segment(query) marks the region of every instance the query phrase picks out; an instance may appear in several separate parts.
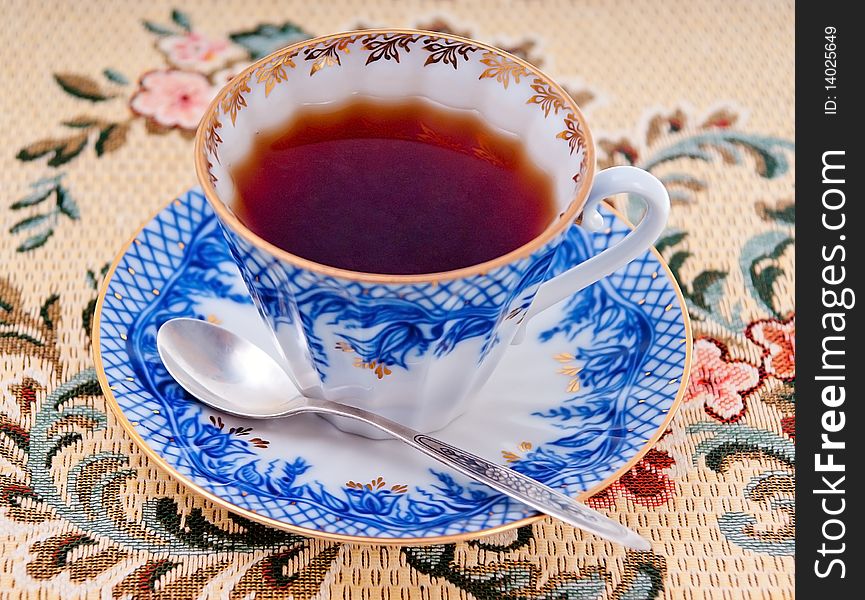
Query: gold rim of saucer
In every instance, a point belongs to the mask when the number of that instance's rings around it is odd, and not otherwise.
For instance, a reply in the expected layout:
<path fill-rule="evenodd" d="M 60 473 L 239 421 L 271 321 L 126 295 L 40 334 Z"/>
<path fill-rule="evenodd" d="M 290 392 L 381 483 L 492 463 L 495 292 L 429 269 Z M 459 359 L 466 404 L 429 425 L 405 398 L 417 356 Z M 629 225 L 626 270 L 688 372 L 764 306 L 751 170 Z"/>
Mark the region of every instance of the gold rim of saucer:
<path fill-rule="evenodd" d="M 91 333 L 94 366 L 106 403 L 122 427 L 141 451 L 160 468 L 190 490 L 197 493 L 220 507 L 259 523 L 308 537 L 340 542 L 395 546 L 405 546 L 453 543 L 485 537 L 505 532 L 540 521 L 547 516 L 542 513 L 483 530 L 435 537 L 382 538 L 331 533 L 286 523 L 238 506 L 201 487 L 185 476 L 179 473 L 159 454 L 151 448 L 136 430 L 119 405 L 105 373 L 101 353 L 101 318 L 106 295 L 116 269 L 130 247 L 149 223 L 176 200 L 172 200 L 150 215 L 118 251 L 106 273 L 97 298 Z M 640 461 L 665 433 L 683 401 L 690 376 L 693 347 L 693 335 L 685 298 L 671 270 L 661 254 L 655 247 L 651 246 L 649 250 L 656 256 L 677 297 L 685 327 L 686 352 L 681 381 L 675 398 L 663 422 L 631 459 L 603 481 L 577 495 L 577 499 L 583 501 L 607 488 Z M 607 205 L 611 212 L 630 228 L 635 228 L 616 208 Z"/>
<path fill-rule="evenodd" d="M 206 155 L 204 151 L 206 124 L 210 123 L 231 87 L 231 81 L 219 91 L 204 113 L 196 132 L 194 148 L 196 175 L 209 203 L 221 220 L 230 225 L 233 230 L 251 244 L 295 266 L 322 274 L 360 282 L 397 284 L 430 283 L 484 274 L 496 268 L 527 256 L 574 224 L 575 219 L 584 205 L 592 185 L 596 167 L 594 142 L 585 118 L 577 104 L 559 84 L 532 64 L 503 50 L 482 42 L 456 35 L 424 30 L 393 28 L 379 28 L 364 30 L 354 30 L 312 38 L 285 47 L 258 60 L 236 75 L 232 81 L 252 75 L 253 71 L 279 57 L 296 54 L 304 47 L 317 45 L 326 41 L 360 35 L 393 34 L 423 35 L 471 44 L 516 62 L 560 94 L 566 105 L 576 118 L 582 130 L 586 144 L 586 176 L 576 196 L 558 218 L 540 234 L 525 244 L 497 258 L 475 265 L 454 270 L 427 274 L 407 275 L 379 274 L 347 270 L 318 263 L 290 253 L 268 242 L 248 229 L 217 196 L 211 180 Z"/>

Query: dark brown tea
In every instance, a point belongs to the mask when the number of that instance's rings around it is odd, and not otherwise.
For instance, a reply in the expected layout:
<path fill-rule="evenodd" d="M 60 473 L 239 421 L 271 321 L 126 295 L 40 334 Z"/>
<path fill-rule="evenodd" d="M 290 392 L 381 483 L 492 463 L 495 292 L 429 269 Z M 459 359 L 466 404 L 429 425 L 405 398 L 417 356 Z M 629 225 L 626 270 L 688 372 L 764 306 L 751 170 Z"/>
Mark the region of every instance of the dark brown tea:
<path fill-rule="evenodd" d="M 290 122 L 274 131 L 258 134 L 247 160 L 231 169 L 239 196 L 234 210 L 243 223 L 259 236 L 292 254 L 326 265 L 356 271 L 385 274 L 419 274 L 446 271 L 473 265 L 504 255 L 538 236 L 556 217 L 552 180 L 532 162 L 516 137 L 487 126 L 477 114 L 440 108 L 420 99 L 394 103 L 357 99 L 336 107 L 305 107 Z"/>

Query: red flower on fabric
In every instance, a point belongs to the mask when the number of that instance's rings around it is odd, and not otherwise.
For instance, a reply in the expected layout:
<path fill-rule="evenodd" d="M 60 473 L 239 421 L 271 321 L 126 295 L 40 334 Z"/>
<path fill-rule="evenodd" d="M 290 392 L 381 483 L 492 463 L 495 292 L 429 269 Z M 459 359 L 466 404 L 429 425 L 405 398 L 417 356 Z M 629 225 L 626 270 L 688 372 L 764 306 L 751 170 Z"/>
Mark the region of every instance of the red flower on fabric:
<path fill-rule="evenodd" d="M 674 460 L 667 452 L 655 449 L 651 449 L 632 469 L 627 472 L 618 480 L 597 494 L 586 500 L 588 505 L 597 509 L 614 509 L 616 499 L 620 497 L 628 498 L 643 506 L 652 508 L 666 504 L 673 497 L 676 487 L 665 471 L 675 464 Z"/>
<path fill-rule="evenodd" d="M 616 499 L 619 494 L 617 494 L 618 482 L 614 482 L 609 486 L 586 500 L 586 504 L 597 510 L 605 509 L 610 510 L 614 508 Z"/>
<path fill-rule="evenodd" d="M 708 338 L 701 338 L 694 343 L 694 361 L 686 394 L 686 401 L 698 400 L 704 403 L 706 412 L 711 416 L 723 422 L 730 423 L 738 421 L 746 411 L 745 397 L 758 386 L 762 378 L 761 370 L 745 361 L 731 360 L 725 345 L 719 341 Z"/>
<path fill-rule="evenodd" d="M 795 313 L 784 321 L 773 319 L 760 320 L 750 324 L 744 333 L 750 340 L 763 349 L 764 368 L 767 374 L 771 375 L 783 381 L 789 382 L 795 380 Z"/>
<path fill-rule="evenodd" d="M 795 416 L 788 416 L 782 418 L 780 422 L 783 432 L 793 439 L 795 439 Z"/>

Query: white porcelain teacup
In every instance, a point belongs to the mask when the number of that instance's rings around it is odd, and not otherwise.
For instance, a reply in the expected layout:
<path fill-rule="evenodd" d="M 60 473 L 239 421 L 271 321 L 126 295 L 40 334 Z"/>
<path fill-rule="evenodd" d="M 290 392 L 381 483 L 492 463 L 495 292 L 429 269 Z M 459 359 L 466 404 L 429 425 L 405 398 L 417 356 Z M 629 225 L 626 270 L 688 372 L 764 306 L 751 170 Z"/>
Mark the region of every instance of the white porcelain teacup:
<path fill-rule="evenodd" d="M 284 357 L 287 370 L 303 394 L 351 403 L 425 432 L 440 429 L 467 409 L 474 392 L 485 382 L 507 348 L 533 316 L 634 259 L 652 244 L 666 224 L 670 199 L 657 178 L 634 167 L 616 167 L 595 173 L 595 149 L 582 113 L 561 87 L 529 63 L 482 43 L 447 34 L 407 30 L 384 29 L 343 33 L 304 41 L 264 57 L 236 76 L 218 95 L 205 114 L 196 137 L 196 170 L 207 198 L 217 214 L 240 271 L 263 319 L 267 322 Z M 475 110 L 489 125 L 519 136 L 532 160 L 552 177 L 558 216 L 534 240 L 494 260 L 453 271 L 419 275 L 387 275 L 349 271 L 320 264 L 286 252 L 254 234 L 232 212 L 238 195 L 229 169 L 247 156 L 257 132 L 287 123 L 293 112 L 310 103 L 339 103 L 358 96 L 386 99 L 421 97 L 449 108 Z M 548 280 L 547 270 L 568 229 L 581 219 L 582 227 L 594 228 L 602 222 L 596 208 L 603 198 L 620 192 L 643 197 L 648 208 L 640 224 L 622 242 Z M 376 436 L 353 422 L 339 421 L 336 425 L 347 431 Z"/>

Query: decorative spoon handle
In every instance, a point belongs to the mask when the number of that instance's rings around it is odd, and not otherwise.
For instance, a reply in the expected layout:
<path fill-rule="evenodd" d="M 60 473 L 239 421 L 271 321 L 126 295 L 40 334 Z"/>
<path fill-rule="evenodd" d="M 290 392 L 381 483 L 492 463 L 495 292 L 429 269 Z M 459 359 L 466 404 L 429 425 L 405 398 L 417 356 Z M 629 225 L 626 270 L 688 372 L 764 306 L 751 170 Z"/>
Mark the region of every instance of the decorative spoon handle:
<path fill-rule="evenodd" d="M 616 521 L 563 494 L 512 469 L 495 464 L 473 454 L 450 445 L 435 438 L 418 432 L 381 416 L 353 407 L 330 401 L 306 399 L 306 406 L 300 411 L 331 414 L 356 419 L 376 427 L 455 470 L 508 496 L 519 500 L 530 507 L 606 539 L 634 549 L 648 550 L 652 547 L 648 541 Z"/>

